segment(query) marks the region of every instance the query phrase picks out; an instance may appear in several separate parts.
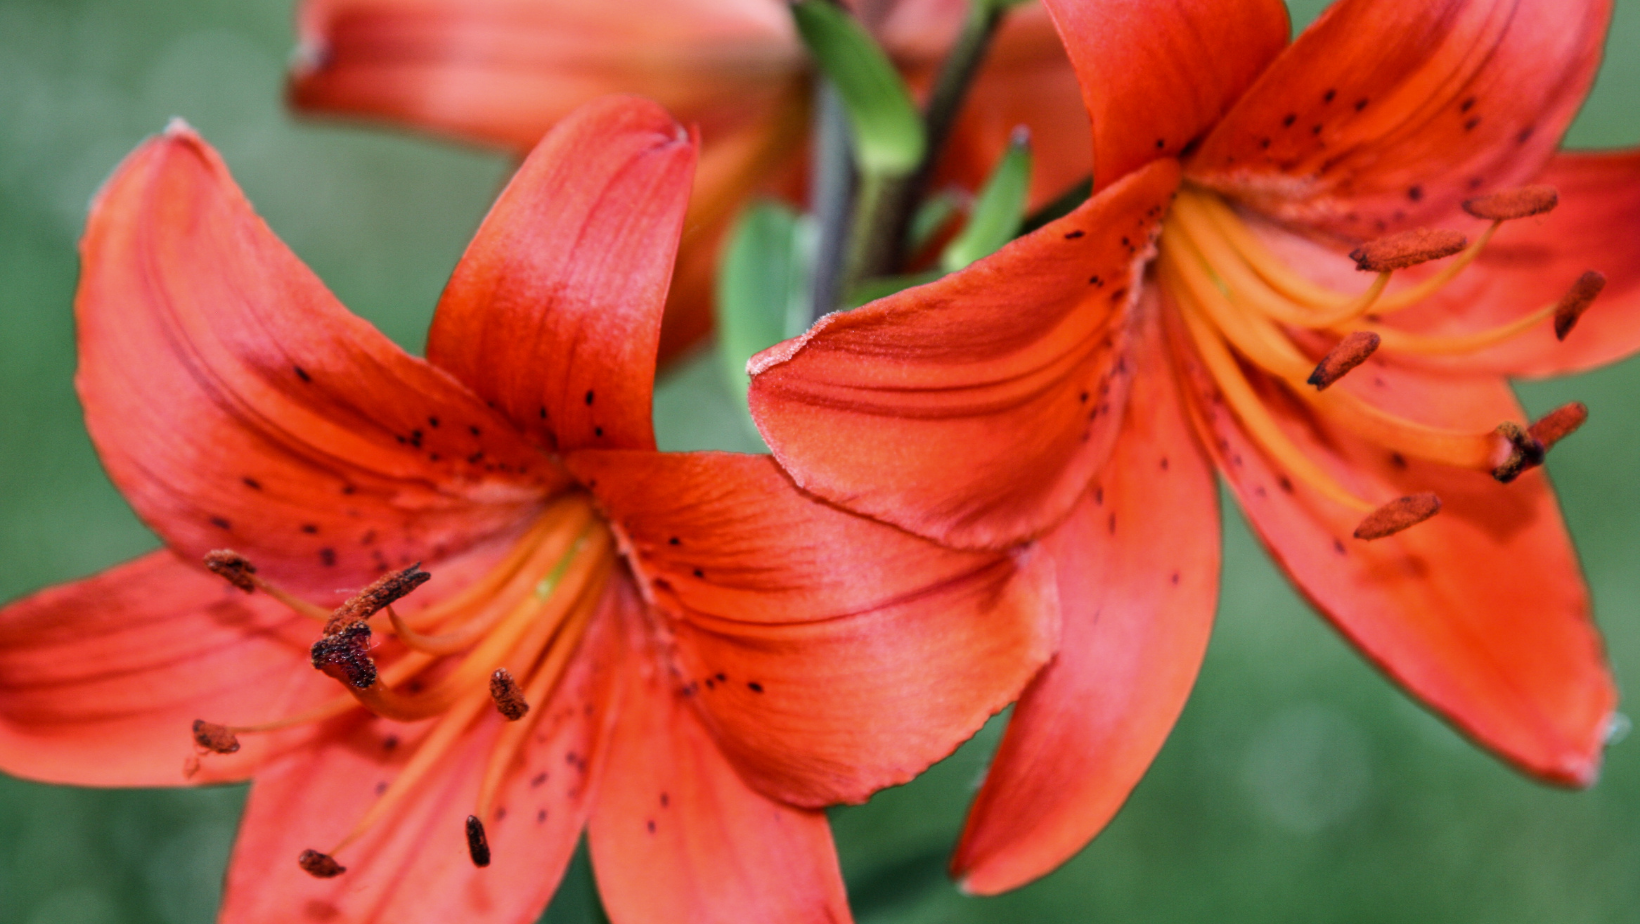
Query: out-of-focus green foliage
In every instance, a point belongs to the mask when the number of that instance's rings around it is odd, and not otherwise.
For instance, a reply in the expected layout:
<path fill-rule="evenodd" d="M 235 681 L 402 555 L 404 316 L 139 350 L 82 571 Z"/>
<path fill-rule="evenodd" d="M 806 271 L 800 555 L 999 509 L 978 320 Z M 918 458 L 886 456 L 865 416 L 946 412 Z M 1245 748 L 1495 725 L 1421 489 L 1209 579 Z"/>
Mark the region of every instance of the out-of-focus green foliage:
<path fill-rule="evenodd" d="M 1545 789 L 1514 775 L 1406 700 L 1321 623 L 1288 588 L 1232 513 L 1220 621 L 1195 695 L 1153 770 L 1107 833 L 1057 874 L 1005 898 L 960 897 L 943 878 L 944 860 L 1000 727 L 996 723 L 921 780 L 834 815 L 840 852 L 862 924 L 938 921 L 1127 922 L 1607 922 L 1640 918 L 1640 739 L 1613 746 L 1601 784 L 1586 794 Z M 97 468 L 72 391 L 74 247 L 89 195 L 125 153 L 174 114 L 186 117 L 217 145 L 272 227 L 358 312 L 417 350 L 444 279 L 508 170 L 504 158 L 369 130 L 296 123 L 280 106 L 282 63 L 292 41 L 288 0 L 0 0 L 0 562 L 0 599 L 91 572 L 155 545 Z M 0 777 L 0 924 L 201 924 L 212 918 L 244 788 L 88 792 Z M 1640 362 L 1521 390 L 1535 413 L 1576 397 L 1590 404 L 1591 424 L 1556 450 L 1549 464 L 1586 567 L 1619 680 L 1631 689 L 1640 673 L 1640 484 L 1633 475 L 1640 452 Z M 674 372 L 655 398 L 665 447 L 755 449 L 710 354 Z M 1619 0 L 1607 66 L 1569 142 L 1576 147 L 1640 143 L 1640 0 Z M 564 923 L 598 921 L 585 860 L 576 861 L 548 919 Z M 1322 4 L 1303 2 L 1294 17 L 1305 23 Z"/>

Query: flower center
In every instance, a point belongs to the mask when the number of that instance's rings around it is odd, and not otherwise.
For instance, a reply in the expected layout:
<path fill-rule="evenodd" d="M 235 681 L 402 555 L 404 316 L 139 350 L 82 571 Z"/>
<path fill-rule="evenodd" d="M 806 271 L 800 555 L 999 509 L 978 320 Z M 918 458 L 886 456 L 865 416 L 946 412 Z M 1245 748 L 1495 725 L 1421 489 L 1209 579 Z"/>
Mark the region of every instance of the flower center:
<path fill-rule="evenodd" d="M 346 870 L 334 857 L 411 795 L 490 707 L 509 722 L 492 744 L 474 813 L 464 822 L 472 862 L 485 867 L 491 858 L 483 824 L 540 712 L 530 707 L 549 698 L 577 648 L 615 564 L 614 539 L 585 494 L 575 492 L 556 499 L 492 569 L 462 590 L 426 608 L 401 616 L 392 606 L 431 577 L 417 565 L 382 577 L 332 612 L 296 597 L 257 577 L 254 565 L 238 554 L 221 550 L 206 557 L 207 566 L 244 591 L 264 591 L 298 612 L 325 623 L 311 653 L 313 666 L 342 683 L 344 694 L 300 713 L 260 724 L 224 725 L 196 720 L 193 731 L 196 744 L 205 752 L 232 753 L 239 749 L 238 735 L 270 732 L 330 719 L 361 707 L 383 719 L 407 723 L 435 720 L 404 767 L 347 834 L 328 851 L 305 850 L 297 862 L 312 875 L 326 879 Z M 377 633 L 391 636 L 394 643 L 372 648 Z"/>
<path fill-rule="evenodd" d="M 1329 499 L 1367 515 L 1356 538 L 1376 540 L 1436 515 L 1441 503 L 1432 493 L 1383 500 L 1368 498 L 1347 487 L 1292 441 L 1253 385 L 1248 372 L 1260 372 L 1329 420 L 1398 456 L 1488 472 L 1505 483 L 1541 461 L 1549 445 L 1573 431 L 1587 414 L 1581 405 L 1567 405 L 1529 428 L 1509 421 L 1479 433 L 1432 426 L 1385 411 L 1352 392 L 1328 388 L 1378 350 L 1414 356 L 1446 356 L 1477 352 L 1550 322 L 1562 340 L 1605 283 L 1600 273 L 1584 273 L 1562 299 L 1496 328 L 1451 336 L 1424 334 L 1385 324 L 1383 318 L 1420 304 L 1444 288 L 1478 257 L 1504 221 L 1545 213 L 1557 203 L 1554 189 L 1530 186 L 1466 201 L 1467 212 L 1493 222 L 1472 244 L 1457 232 L 1423 229 L 1372 241 L 1351 253 L 1359 269 L 1375 275 L 1360 292 L 1341 292 L 1311 280 L 1277 257 L 1230 206 L 1214 193 L 1186 184 L 1163 227 L 1156 271 L 1181 311 L 1184 326 L 1205 367 L 1248 434 L 1275 461 Z M 1388 291 L 1392 277 L 1402 269 L 1450 257 L 1441 270 L 1414 284 Z"/>

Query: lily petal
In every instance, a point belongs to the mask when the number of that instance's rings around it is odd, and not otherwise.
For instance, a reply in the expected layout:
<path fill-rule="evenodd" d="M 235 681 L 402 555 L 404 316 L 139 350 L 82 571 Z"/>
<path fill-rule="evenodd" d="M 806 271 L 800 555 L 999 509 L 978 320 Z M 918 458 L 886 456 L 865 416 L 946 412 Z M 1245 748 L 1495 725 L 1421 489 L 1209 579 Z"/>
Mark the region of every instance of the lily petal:
<path fill-rule="evenodd" d="M 521 521 L 564 476 L 453 378 L 399 349 L 366 322 L 348 313 L 252 211 L 216 153 L 186 126 L 174 125 L 131 155 L 97 196 L 82 245 L 83 272 L 76 299 L 80 361 L 77 384 L 91 436 L 113 481 L 144 520 L 187 558 L 229 546 L 250 557 L 267 578 L 324 600 L 374 579 L 389 568 L 450 554 Z"/>
<path fill-rule="evenodd" d="M 693 698 L 722 747 L 749 782 L 770 796 L 804 806 L 863 801 L 875 790 L 907 780 L 952 750 L 1013 698 L 1050 655 L 1057 637 L 1051 570 L 1040 554 L 955 552 L 886 525 L 838 510 L 801 494 L 768 457 L 710 453 L 677 454 L 581 452 L 567 462 L 605 502 L 657 604 L 669 615 L 681 685 Z"/>
<path fill-rule="evenodd" d="M 14 775 L 57 783 L 94 786 L 174 786 L 202 780 L 185 776 L 184 762 L 195 750 L 189 731 L 194 720 L 258 719 L 292 713 L 334 694 L 336 685 L 308 667 L 303 655 L 314 634 L 314 623 L 261 596 L 247 596 L 198 566 L 162 549 L 81 581 L 43 590 L 0 609 L 0 768 Z M 244 777 L 255 762 L 210 757 L 204 778 L 217 781 Z"/>
<path fill-rule="evenodd" d="M 1043 546 L 1056 562 L 1063 630 L 1060 652 L 1023 693 L 973 807 L 951 865 L 965 892 L 994 895 L 1041 877 L 1075 854 L 1111 820 L 1152 762 L 1182 710 L 1206 650 L 1216 606 L 1220 548 L 1217 486 L 1211 463 L 1192 434 L 1160 338 L 1147 338 L 1146 365 L 1134 382 L 1131 407 L 1108 465 L 1065 522 L 1044 538 Z"/>
<path fill-rule="evenodd" d="M 772 921 L 840 924 L 851 919 L 825 814 L 786 805 L 754 791 L 740 778 L 664 667 L 664 654 L 649 649 L 641 629 L 628 631 L 633 646 L 625 702 L 611 745 L 609 774 L 603 780 L 588 836 L 599 888 L 611 920 L 627 923 Z M 643 618 L 633 597 L 629 624 Z"/>
<path fill-rule="evenodd" d="M 1198 142 L 1287 43 L 1291 28 L 1285 4 L 1277 0 L 1130 0 L 1045 0 L 1074 66 L 1092 124 L 1095 190 L 1101 189 L 1153 160 L 1178 156 Z"/>
<path fill-rule="evenodd" d="M 1340 0 L 1273 63 L 1206 140 L 1188 167 L 1190 177 L 1283 220 L 1362 239 L 1431 222 L 1453 215 L 1460 201 L 1479 192 L 1529 183 L 1554 152 L 1597 72 L 1611 10 L 1611 0 L 1445 0 L 1433 3 L 1404 0 Z"/>
<path fill-rule="evenodd" d="M 463 823 L 474 808 L 490 744 L 505 722 L 490 709 L 479 719 L 415 792 L 336 857 L 348 870 L 336 878 L 316 879 L 299 869 L 296 860 L 304 849 L 329 850 L 370 807 L 414 753 L 431 726 L 390 722 L 357 713 L 328 723 L 326 741 L 259 770 L 248 801 L 228 873 L 220 920 L 227 924 L 269 921 L 430 923 L 456 921 L 532 922 L 541 913 L 559 882 L 587 818 L 602 769 L 618 685 L 616 629 L 603 617 L 595 618 L 553 699 L 535 706 L 544 714 L 496 802 L 498 818 L 485 822 L 492 864 L 479 870 L 470 862 Z"/>
<path fill-rule="evenodd" d="M 528 153 L 550 128 L 580 105 L 609 93 L 635 93 L 655 100 L 713 141 L 756 118 L 778 102 L 804 65 L 788 14 L 769 0 L 644 0 L 640 8 L 582 0 L 307 0 L 297 14 L 301 51 L 291 79 L 291 102 L 303 110 L 371 116 Z"/>
<path fill-rule="evenodd" d="M 656 104 L 633 97 L 611 97 L 588 104 L 557 125 L 527 159 L 489 213 L 454 272 L 437 309 L 428 344 L 428 360 L 462 380 L 524 430 L 558 451 L 584 446 L 652 449 L 651 399 L 659 329 L 695 161 L 695 141 Z"/>
<path fill-rule="evenodd" d="M 1258 534 L 1298 587 L 1364 654 L 1406 689 L 1471 737 L 1529 774 L 1570 785 L 1590 785 L 1596 776 L 1616 696 L 1598 634 L 1590 618 L 1588 592 L 1551 488 L 1539 469 L 1506 486 L 1488 475 L 1406 460 L 1316 423 L 1295 401 L 1269 392 L 1268 402 L 1294 442 L 1341 480 L 1370 498 L 1390 498 L 1433 490 L 1444 503 L 1438 516 L 1395 535 L 1367 543 L 1350 535 L 1362 516 L 1325 499 L 1266 459 L 1215 396 L 1191 357 L 1196 414 L 1220 466 Z M 1382 408 L 1422 422 L 1475 429 L 1524 418 L 1503 380 L 1397 368 L 1373 357 L 1334 387 L 1355 387 Z"/>
<path fill-rule="evenodd" d="M 1537 180 L 1558 189 L 1561 204 L 1547 216 L 1506 224 L 1469 270 L 1426 303 L 1395 318 L 1397 324 L 1433 333 L 1458 335 L 1501 326 L 1543 306 L 1555 303 L 1582 272 L 1593 269 L 1606 274 L 1606 287 L 1564 342 L 1557 339 L 1550 322 L 1482 352 L 1438 360 L 1443 367 L 1516 376 L 1553 376 L 1585 371 L 1632 355 L 1640 345 L 1640 235 L 1617 230 L 1632 226 L 1640 210 L 1640 149 L 1627 151 L 1557 154 Z"/>
<path fill-rule="evenodd" d="M 1130 308 L 1138 291 L 1137 271 L 1178 180 L 1177 163 L 1167 159 L 1132 174 L 1076 210 L 961 272 L 850 311 L 826 315 L 805 335 L 752 357 L 751 413 L 779 461 L 805 490 L 938 541 L 961 547 L 999 547 L 1039 533 L 1064 516 L 1104 459 L 1116 432 L 1130 371 L 1124 357 Z"/>

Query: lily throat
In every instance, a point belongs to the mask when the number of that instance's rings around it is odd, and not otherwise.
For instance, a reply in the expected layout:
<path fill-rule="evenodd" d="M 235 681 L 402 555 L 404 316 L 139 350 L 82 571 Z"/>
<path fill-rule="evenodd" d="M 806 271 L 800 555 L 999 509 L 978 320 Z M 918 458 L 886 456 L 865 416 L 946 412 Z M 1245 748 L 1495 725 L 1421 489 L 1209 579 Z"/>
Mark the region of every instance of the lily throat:
<path fill-rule="evenodd" d="M 361 709 L 389 722 L 430 723 L 392 779 L 346 833 L 324 850 L 308 849 L 295 859 L 308 874 L 327 879 L 347 871 L 338 856 L 413 794 L 457 749 L 479 746 L 473 734 L 490 713 L 498 713 L 505 725 L 487 740 L 489 751 L 472 815 L 452 821 L 452 837 L 460 825 L 475 866 L 488 866 L 491 856 L 484 823 L 496 819 L 495 797 L 515 769 L 521 748 L 544 710 L 533 709 L 550 698 L 566 670 L 618 565 L 614 538 L 586 494 L 573 491 L 554 500 L 484 574 L 460 590 L 403 615 L 394 607 L 433 577 L 416 565 L 383 576 L 333 610 L 308 602 L 262 579 L 249 559 L 224 549 L 206 556 L 206 566 L 243 591 L 266 593 L 319 624 L 310 654 L 312 666 L 337 681 L 342 691 L 335 697 L 296 714 L 261 722 L 232 724 L 196 720 L 192 732 L 198 751 L 190 761 L 189 774 L 213 754 L 231 754 L 240 750 L 240 738 L 329 721 Z"/>
<path fill-rule="evenodd" d="M 1230 204 L 1213 192 L 1187 183 L 1180 191 L 1162 228 L 1154 272 L 1178 311 L 1184 334 L 1218 391 L 1245 431 L 1276 464 L 1324 497 L 1364 516 L 1355 538 L 1374 541 L 1436 516 L 1441 503 L 1434 493 L 1372 498 L 1342 481 L 1295 442 L 1270 406 L 1269 388 L 1281 389 L 1315 416 L 1389 452 L 1392 457 L 1490 473 L 1504 483 L 1542 462 L 1547 449 L 1582 423 L 1587 413 L 1581 404 L 1566 405 L 1535 424 L 1507 420 L 1485 429 L 1471 431 L 1431 425 L 1378 407 L 1356 389 L 1331 387 L 1373 357 L 1418 361 L 1474 353 L 1547 326 L 1563 341 L 1604 285 L 1604 276 L 1593 270 L 1572 281 L 1565 297 L 1496 327 L 1453 335 L 1426 334 L 1394 323 L 1394 314 L 1423 306 L 1465 272 L 1506 222 L 1544 214 L 1558 203 L 1554 189 L 1540 186 L 1508 190 L 1465 201 L 1466 212 L 1491 223 L 1472 241 L 1454 230 L 1418 229 L 1367 242 L 1350 254 L 1358 270 L 1372 276 L 1354 292 L 1320 284 L 1284 261 Z M 1403 271 L 1429 263 L 1414 282 L 1391 285 Z"/>

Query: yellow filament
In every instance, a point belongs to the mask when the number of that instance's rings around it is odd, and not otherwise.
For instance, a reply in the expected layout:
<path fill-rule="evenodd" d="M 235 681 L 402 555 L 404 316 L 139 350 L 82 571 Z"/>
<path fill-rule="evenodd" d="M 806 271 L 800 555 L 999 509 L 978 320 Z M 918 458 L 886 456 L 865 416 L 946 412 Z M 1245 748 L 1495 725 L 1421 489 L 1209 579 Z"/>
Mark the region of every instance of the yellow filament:
<path fill-rule="evenodd" d="M 1492 238 L 1502 221 L 1494 221 L 1483 233 L 1462 252 L 1450 260 L 1443 263 L 1442 271 L 1409 288 L 1397 292 L 1385 298 L 1376 306 L 1375 313 L 1386 314 L 1416 305 L 1435 293 L 1449 283 L 1476 259 Z"/>
<path fill-rule="evenodd" d="M 1553 318 L 1558 306 L 1557 301 L 1515 320 L 1490 329 L 1464 334 L 1447 336 L 1429 335 L 1375 325 L 1367 325 L 1363 328 L 1379 334 L 1382 347 L 1402 352 L 1424 355 L 1454 355 L 1478 351 L 1516 337 L 1537 325 Z"/>
<path fill-rule="evenodd" d="M 323 721 L 359 707 L 357 699 L 352 695 L 344 693 L 303 712 L 269 722 L 244 726 L 230 726 L 230 731 L 237 734 L 270 732 L 313 722 Z M 431 656 L 415 653 L 411 653 L 380 672 L 380 683 L 391 685 L 403 682 L 418 673 L 434 660 Z"/>
<path fill-rule="evenodd" d="M 333 856 L 354 841 L 406 797 L 458 740 L 471 723 L 490 702 L 487 692 L 467 696 L 447 711 L 417 748 L 415 753 L 389 786 L 343 839 L 325 853 Z"/>
<path fill-rule="evenodd" d="M 555 550 L 547 560 L 556 559 L 568 545 L 571 538 L 579 534 L 594 515 L 584 494 L 573 493 L 557 498 L 503 559 L 477 580 L 456 594 L 426 608 L 406 615 L 403 620 L 406 625 L 423 633 L 452 616 L 470 612 L 476 604 L 492 599 L 504 588 L 518 579 L 527 579 L 530 572 L 525 566 L 532 559 L 542 557 L 547 550 Z M 555 533 L 560 537 L 554 543 L 546 540 Z"/>
<path fill-rule="evenodd" d="M 583 589 L 610 566 L 613 554 L 609 533 L 601 531 L 586 540 L 588 554 L 576 554 L 565 576 L 563 593 L 548 593 L 547 597 L 533 595 L 520 602 L 509 615 L 476 646 L 453 671 L 436 682 L 430 689 L 414 694 L 402 694 L 379 682 L 367 690 L 350 691 L 369 709 L 382 717 L 402 721 L 414 721 L 428 717 L 448 708 L 468 690 L 487 686 L 489 675 L 508 652 L 526 653 L 526 663 L 546 645 Z"/>
<path fill-rule="evenodd" d="M 290 593 L 251 574 L 250 578 L 256 587 L 300 615 L 320 621 L 328 621 L 332 611 L 297 597 Z"/>
<path fill-rule="evenodd" d="M 1329 474 L 1323 470 L 1290 440 L 1243 375 L 1229 349 L 1197 306 L 1189 300 L 1182 300 L 1181 313 L 1198 352 L 1231 408 L 1252 437 L 1271 458 L 1331 500 L 1355 510 L 1370 512 L 1378 506 L 1362 499 L 1341 485 Z"/>
<path fill-rule="evenodd" d="M 524 689 L 525 700 L 532 705 L 531 712 L 519 721 L 506 723 L 492 750 L 481 785 L 476 816 L 483 820 L 488 818 L 495 796 L 511 767 L 514 759 L 536 723 L 546 711 L 545 707 L 579 643 L 601 598 L 603 585 L 599 582 L 587 586 L 582 592 L 575 608 Z"/>

